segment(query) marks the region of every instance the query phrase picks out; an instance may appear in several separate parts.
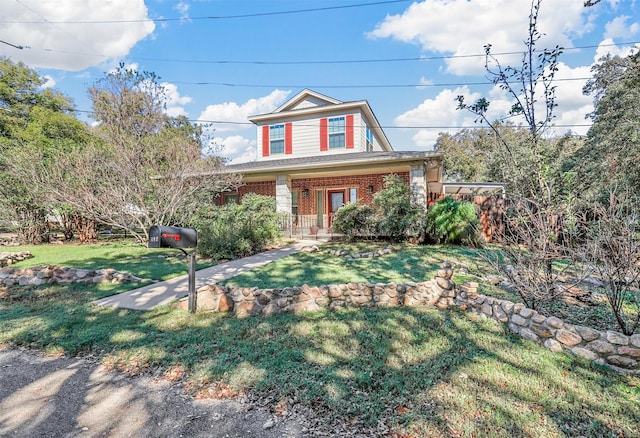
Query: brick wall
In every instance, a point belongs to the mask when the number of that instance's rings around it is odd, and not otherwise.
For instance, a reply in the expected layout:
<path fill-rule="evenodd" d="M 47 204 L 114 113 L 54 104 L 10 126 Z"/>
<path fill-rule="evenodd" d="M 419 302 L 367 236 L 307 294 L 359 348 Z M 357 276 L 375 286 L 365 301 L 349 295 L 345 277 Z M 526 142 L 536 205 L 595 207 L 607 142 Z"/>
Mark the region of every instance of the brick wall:
<path fill-rule="evenodd" d="M 293 179 L 291 183 L 291 191 L 298 191 L 298 215 L 312 215 L 317 213 L 317 190 L 323 190 L 323 211 L 326 215 L 328 208 L 327 199 L 327 190 L 345 190 L 345 201 L 349 202 L 349 189 L 356 188 L 358 198 L 362 204 L 371 204 L 374 194 L 384 188 L 384 177 L 389 174 L 372 174 L 348 176 L 313 178 Z M 250 182 L 239 188 L 237 192 L 231 192 L 226 194 L 238 194 L 240 200 L 246 193 L 254 193 L 267 196 L 275 196 L 275 181 L 266 181 L 264 182 Z M 397 172 L 398 176 L 402 177 L 407 185 L 409 184 L 409 172 Z M 216 205 L 224 205 L 224 193 L 216 199 Z M 308 195 L 304 197 L 304 189 L 308 190 Z M 373 189 L 371 194 L 368 189 L 371 186 Z"/>
<path fill-rule="evenodd" d="M 349 188 L 357 188 L 357 197 L 363 204 L 370 204 L 373 199 L 373 195 L 384 187 L 384 177 L 388 174 L 368 174 L 363 175 L 332 177 L 314 178 L 296 179 L 292 180 L 292 191 L 299 191 L 299 201 L 298 214 L 303 215 L 316 214 L 317 199 L 316 198 L 318 190 L 323 190 L 323 202 L 324 206 L 323 210 L 326 214 L 328 208 L 326 196 L 326 189 L 344 189 L 346 193 L 346 197 L 345 201 L 349 201 Z M 400 172 L 399 175 L 409 184 L 409 172 Z M 373 187 L 373 193 L 369 195 L 368 190 L 369 185 Z M 306 198 L 303 192 L 306 188 L 309 192 Z"/>
<path fill-rule="evenodd" d="M 216 199 L 216 205 L 223 205 L 224 201 L 225 195 L 237 194 L 240 200 L 245 194 L 250 193 L 254 193 L 259 195 L 270 196 L 275 197 L 275 181 L 266 181 L 262 182 L 250 182 L 238 188 L 237 192 L 229 192 L 220 194 Z"/>

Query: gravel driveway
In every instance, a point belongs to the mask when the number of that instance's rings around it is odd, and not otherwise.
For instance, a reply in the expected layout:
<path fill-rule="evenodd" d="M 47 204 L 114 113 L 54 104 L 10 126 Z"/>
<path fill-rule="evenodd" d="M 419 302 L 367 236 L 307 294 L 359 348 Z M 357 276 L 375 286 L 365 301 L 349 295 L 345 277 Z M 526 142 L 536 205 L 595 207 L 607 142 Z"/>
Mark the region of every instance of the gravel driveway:
<path fill-rule="evenodd" d="M 47 358 L 30 351 L 15 349 L 0 349 L 0 436 L 21 437 L 256 437 L 272 438 L 309 436 L 309 431 L 303 427 L 304 421 L 300 415 L 278 416 L 270 413 L 267 408 L 252 406 L 247 400 L 194 400 L 185 394 L 181 385 L 148 376 L 131 377 L 120 373 L 107 371 L 96 360 L 72 358 Z"/>

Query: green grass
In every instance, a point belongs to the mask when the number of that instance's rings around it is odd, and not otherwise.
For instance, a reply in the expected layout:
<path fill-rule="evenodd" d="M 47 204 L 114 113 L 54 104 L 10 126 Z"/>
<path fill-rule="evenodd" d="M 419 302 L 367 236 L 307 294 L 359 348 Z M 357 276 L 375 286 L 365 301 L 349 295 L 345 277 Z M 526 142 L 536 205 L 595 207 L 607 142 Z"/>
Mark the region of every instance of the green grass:
<path fill-rule="evenodd" d="M 216 314 L 200 313 L 193 315 L 176 308 L 162 307 L 149 312 L 93 307 L 91 300 L 123 291 L 127 285 L 51 286 L 41 288 L 13 287 L 0 295 L 0 344 L 29 346 L 55 354 L 99 354 L 107 366 L 134 373 L 155 370 L 184 370 L 184 383 L 195 392 L 221 395 L 251 390 L 272 400 L 271 406 L 301 402 L 329 419 L 374 425 L 382 420 L 401 436 L 537 436 L 640 436 L 640 378 L 621 375 L 567 355 L 553 353 L 540 346 L 511 335 L 497 322 L 480 319 L 467 312 L 408 308 L 347 310 L 339 312 L 238 319 Z M 408 247 L 402 250 L 416 258 L 404 267 L 427 278 L 441 260 L 471 258 L 469 250 L 443 247 L 419 248 Z M 374 275 L 409 276 L 401 272 L 402 260 L 390 258 L 383 265 L 394 273 L 384 274 L 384 268 L 374 269 Z M 102 256 L 112 266 L 109 257 L 120 258 L 124 255 L 116 251 Z M 361 269 L 353 268 L 355 275 L 364 276 Z"/>
<path fill-rule="evenodd" d="M 113 268 L 119 271 L 133 274 L 144 279 L 163 280 L 187 273 L 187 260 L 179 250 L 161 249 L 149 249 L 145 246 L 128 241 L 113 242 L 88 245 L 71 244 L 57 245 L 32 245 L 12 247 L 7 248 L 11 252 L 30 251 L 34 257 L 12 265 L 18 267 L 29 267 L 44 264 L 80 268 L 94 270 L 106 268 Z M 197 270 L 214 264 L 209 260 L 197 260 Z M 131 284 L 135 288 L 140 284 Z"/>
<path fill-rule="evenodd" d="M 418 282 L 432 279 L 443 261 L 450 261 L 466 265 L 471 275 L 461 274 L 458 269 L 454 278 L 458 283 L 477 278 L 473 275 L 481 275 L 489 269 L 477 254 L 482 251 L 464 247 L 435 245 L 429 246 L 395 245 L 396 252 L 375 258 L 348 259 L 330 254 L 330 250 L 339 248 L 348 250 L 351 254 L 385 248 L 389 243 L 363 243 L 353 244 L 338 242 L 323 245 L 317 253 L 299 253 L 291 257 L 286 257 L 254 270 L 246 272 L 227 280 L 223 284 L 233 286 L 256 286 L 266 288 L 273 288 L 307 284 L 312 286 L 353 282 L 397 282 Z M 505 294 L 489 285 L 482 285 L 495 294 Z"/>

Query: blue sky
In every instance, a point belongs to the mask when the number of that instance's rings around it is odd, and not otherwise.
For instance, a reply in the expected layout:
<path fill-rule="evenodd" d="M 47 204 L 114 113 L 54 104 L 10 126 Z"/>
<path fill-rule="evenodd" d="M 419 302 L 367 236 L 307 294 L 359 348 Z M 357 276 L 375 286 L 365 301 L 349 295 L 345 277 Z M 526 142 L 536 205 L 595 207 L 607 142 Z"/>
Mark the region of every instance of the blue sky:
<path fill-rule="evenodd" d="M 343 101 L 367 99 L 395 150 L 431 150 L 439 132 L 455 132 L 458 128 L 475 126 L 472 115 L 456 110 L 455 96 L 462 94 L 471 100 L 484 95 L 491 101 L 491 115 L 499 118 L 511 106 L 507 95 L 486 82 L 482 55 L 484 44 L 491 43 L 495 54 L 523 51 L 530 5 L 530 0 L 426 0 L 422 2 L 365 0 L 0 0 L 0 41 L 0 56 L 27 63 L 48 79 L 47 85 L 73 98 L 80 118 L 89 121 L 86 111 L 92 109 L 85 90 L 120 62 L 139 70 L 152 71 L 159 75 L 172 99 L 167 112 L 186 115 L 193 120 L 213 121 L 214 135 L 223 155 L 236 162 L 255 159 L 256 128 L 247 122 L 248 116 L 271 111 L 306 87 Z M 586 133 L 589 121 L 583 117 L 593 109 L 591 98 L 580 94 L 592 64 L 606 53 L 627 55 L 640 38 L 640 8 L 636 1 L 604 0 L 592 8 L 584 8 L 581 0 L 543 0 L 540 15 L 540 29 L 545 35 L 539 47 L 560 45 L 566 49 L 560 60 L 556 118 L 557 130 Z M 500 55 L 501 63 L 519 65 L 520 55 Z"/>

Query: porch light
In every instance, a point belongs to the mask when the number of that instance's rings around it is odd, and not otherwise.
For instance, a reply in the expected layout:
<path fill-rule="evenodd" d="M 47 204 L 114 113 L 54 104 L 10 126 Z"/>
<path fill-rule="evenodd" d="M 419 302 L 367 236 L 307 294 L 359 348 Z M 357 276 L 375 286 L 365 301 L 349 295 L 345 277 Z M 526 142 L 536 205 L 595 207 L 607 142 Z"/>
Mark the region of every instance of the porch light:
<path fill-rule="evenodd" d="M 367 193 L 371 195 L 372 194 L 374 189 L 373 185 L 369 185 L 367 188 Z"/>
<path fill-rule="evenodd" d="M 308 198 L 309 194 L 309 189 L 304 189 L 303 188 L 302 193 L 303 198 Z"/>

